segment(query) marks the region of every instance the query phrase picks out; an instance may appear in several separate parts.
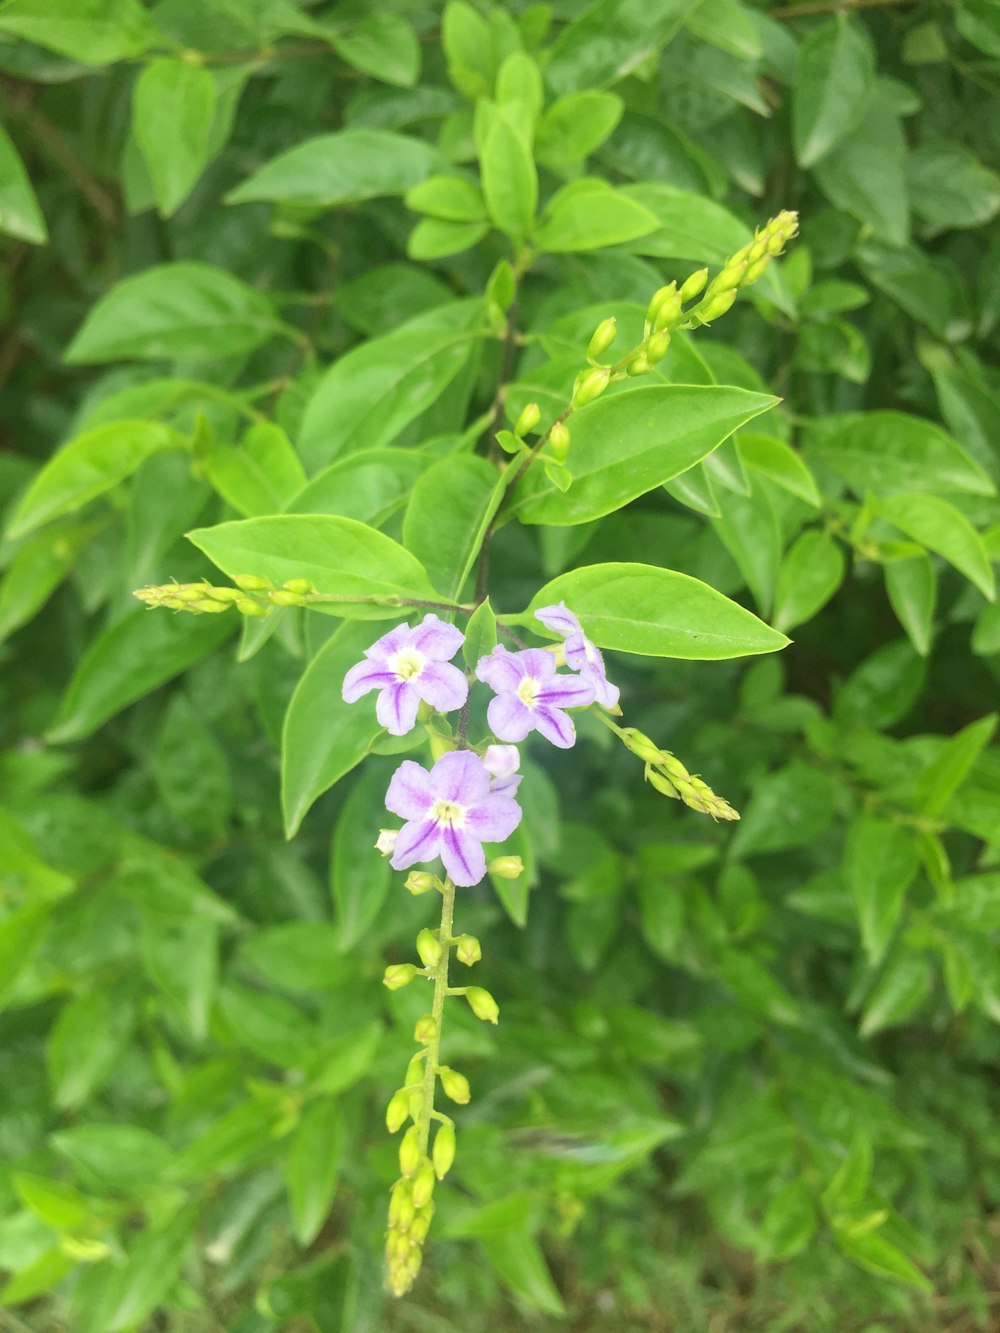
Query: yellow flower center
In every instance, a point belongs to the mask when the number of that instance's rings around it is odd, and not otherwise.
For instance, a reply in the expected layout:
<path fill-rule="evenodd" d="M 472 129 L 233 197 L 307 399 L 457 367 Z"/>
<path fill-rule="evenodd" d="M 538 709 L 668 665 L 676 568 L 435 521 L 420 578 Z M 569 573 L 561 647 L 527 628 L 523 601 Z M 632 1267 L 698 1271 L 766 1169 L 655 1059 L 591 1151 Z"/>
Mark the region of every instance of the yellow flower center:
<path fill-rule="evenodd" d="M 539 683 L 537 679 L 533 677 L 527 676 L 520 683 L 517 690 L 517 697 L 529 708 L 534 708 L 539 687 Z"/>
<path fill-rule="evenodd" d="M 432 814 L 435 820 L 441 825 L 461 828 L 464 824 L 465 808 L 460 804 L 445 800 L 439 800 L 432 806 Z"/>
<path fill-rule="evenodd" d="M 404 648 L 394 655 L 389 664 L 391 670 L 404 681 L 410 681 L 419 676 L 425 663 L 424 656 L 412 648 Z"/>

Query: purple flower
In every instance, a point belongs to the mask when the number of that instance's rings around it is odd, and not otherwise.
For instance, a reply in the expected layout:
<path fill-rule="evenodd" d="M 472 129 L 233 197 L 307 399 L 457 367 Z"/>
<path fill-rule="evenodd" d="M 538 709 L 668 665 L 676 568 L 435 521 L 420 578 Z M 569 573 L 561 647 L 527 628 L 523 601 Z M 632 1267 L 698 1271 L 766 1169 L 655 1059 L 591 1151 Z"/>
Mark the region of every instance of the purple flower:
<path fill-rule="evenodd" d="M 519 767 L 520 753 L 514 745 L 489 745 L 483 756 L 484 765 L 491 778 L 490 788 L 493 793 L 514 796 L 523 778 L 517 771 Z"/>
<path fill-rule="evenodd" d="M 428 614 L 418 626 L 399 625 L 365 651 L 365 660 L 350 669 L 343 682 L 342 697 L 347 702 L 354 702 L 375 688 L 380 691 L 376 706 L 377 720 L 391 735 L 401 736 L 409 732 L 415 724 L 419 702 L 423 700 L 442 713 L 460 709 L 468 697 L 468 683 L 463 672 L 449 663 L 462 646 L 464 636 L 457 628 L 442 621 L 435 614 Z"/>
<path fill-rule="evenodd" d="M 576 738 L 574 722 L 562 709 L 587 705 L 595 701 L 594 685 L 575 676 L 557 675 L 553 655 L 541 648 L 512 653 L 499 644 L 491 654 L 480 659 L 476 669 L 476 677 L 491 686 L 496 693 L 488 708 L 488 721 L 493 732 L 501 741 L 522 741 L 532 729 L 537 731 L 559 748 L 571 748 Z"/>
<path fill-rule="evenodd" d="M 442 856 L 445 870 L 457 886 L 470 886 L 481 882 L 487 871 L 482 842 L 501 842 L 513 832 L 521 820 L 522 810 L 510 796 L 491 791 L 490 774 L 482 760 L 470 751 L 452 751 L 439 758 L 430 772 L 414 761 L 404 761 L 392 777 L 385 802 L 389 810 L 407 821 L 399 832 L 391 865 L 398 870 Z"/>
<path fill-rule="evenodd" d="M 534 614 L 544 625 L 564 638 L 563 650 L 566 664 L 593 688 L 595 700 L 608 709 L 614 709 L 619 702 L 620 690 L 608 681 L 603 657 L 600 651 L 585 635 L 577 617 L 562 603 L 541 609 Z"/>

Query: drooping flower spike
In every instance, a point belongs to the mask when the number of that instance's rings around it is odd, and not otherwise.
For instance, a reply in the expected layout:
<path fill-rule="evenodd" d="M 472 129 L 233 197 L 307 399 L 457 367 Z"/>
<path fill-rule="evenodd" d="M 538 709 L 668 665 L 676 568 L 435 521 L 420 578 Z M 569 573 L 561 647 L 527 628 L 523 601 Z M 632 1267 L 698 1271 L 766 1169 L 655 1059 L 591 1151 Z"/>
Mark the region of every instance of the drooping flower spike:
<path fill-rule="evenodd" d="M 563 652 L 567 666 L 593 687 L 596 701 L 609 710 L 617 708 L 620 696 L 620 689 L 608 681 L 604 660 L 600 650 L 586 637 L 576 615 L 562 603 L 539 610 L 534 615 L 547 627 L 564 637 Z"/>
<path fill-rule="evenodd" d="M 576 738 L 575 724 L 565 709 L 585 706 L 595 701 L 594 686 L 575 676 L 557 674 L 553 655 L 543 649 L 531 649 L 514 653 L 499 644 L 491 654 L 480 659 L 476 668 L 476 677 L 491 686 L 496 696 L 489 704 L 487 717 L 494 735 L 503 741 L 516 742 L 523 740 L 534 729 L 559 748 L 572 748 Z"/>
<path fill-rule="evenodd" d="M 468 887 L 481 882 L 487 871 L 482 842 L 495 843 L 504 841 L 520 823 L 522 810 L 510 796 L 491 790 L 491 776 L 482 759 L 470 751 L 452 751 L 439 758 L 430 772 L 414 761 L 404 761 L 391 779 L 385 802 L 388 809 L 407 821 L 399 832 L 391 862 L 393 868 L 400 870 L 441 857 L 446 871 L 456 886 Z"/>
<path fill-rule="evenodd" d="M 440 713 L 455 711 L 463 706 L 468 696 L 468 683 L 463 672 L 449 663 L 462 646 L 464 636 L 459 629 L 442 621 L 435 614 L 428 614 L 418 626 L 399 625 L 375 642 L 365 653 L 365 659 L 347 672 L 343 683 L 342 696 L 345 702 L 354 702 L 372 690 L 380 690 L 375 710 L 378 721 L 392 736 L 406 735 L 415 725 L 419 702 L 423 700 Z"/>

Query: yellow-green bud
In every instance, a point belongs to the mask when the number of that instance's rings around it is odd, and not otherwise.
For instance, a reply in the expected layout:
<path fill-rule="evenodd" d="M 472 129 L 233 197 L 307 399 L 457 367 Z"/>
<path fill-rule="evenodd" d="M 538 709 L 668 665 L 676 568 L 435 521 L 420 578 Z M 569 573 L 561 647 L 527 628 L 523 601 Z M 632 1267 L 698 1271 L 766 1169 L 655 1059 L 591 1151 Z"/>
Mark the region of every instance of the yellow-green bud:
<path fill-rule="evenodd" d="M 410 983 L 417 974 L 417 968 L 412 964 L 407 963 L 391 965 L 386 968 L 383 978 L 383 984 L 391 991 L 397 990 Z"/>
<path fill-rule="evenodd" d="M 681 313 L 682 299 L 680 294 L 675 288 L 675 284 L 671 284 L 671 289 L 656 305 L 650 322 L 654 331 L 659 332 L 677 322 Z"/>
<path fill-rule="evenodd" d="M 423 1111 L 425 1099 L 422 1086 L 416 1086 L 405 1089 L 407 1096 L 410 1117 L 417 1123 Z"/>
<path fill-rule="evenodd" d="M 228 603 L 215 601 L 209 598 L 201 598 L 190 603 L 191 609 L 203 613 L 211 614 L 224 613 L 228 608 Z"/>
<path fill-rule="evenodd" d="M 730 309 L 736 299 L 737 289 L 733 288 L 708 297 L 696 311 L 698 317 L 702 323 L 707 323 L 723 314 Z"/>
<path fill-rule="evenodd" d="M 283 588 L 288 591 L 300 594 L 309 594 L 315 592 L 315 588 L 313 584 L 310 580 L 303 578 L 294 578 L 283 583 Z"/>
<path fill-rule="evenodd" d="M 488 867 L 490 873 L 502 879 L 513 880 L 519 878 L 524 869 L 522 857 L 513 855 L 508 855 L 495 858 L 489 862 Z"/>
<path fill-rule="evenodd" d="M 170 591 L 173 596 L 185 602 L 191 603 L 201 600 L 206 595 L 207 585 L 203 584 L 188 584 L 171 586 Z M 159 589 L 153 589 L 154 593 Z"/>
<path fill-rule="evenodd" d="M 412 1198 L 415 1209 L 420 1209 L 431 1199 L 435 1184 L 435 1176 L 434 1169 L 430 1161 L 425 1158 L 414 1176 L 412 1187 Z"/>
<path fill-rule="evenodd" d="M 443 1065 L 438 1071 L 442 1088 L 447 1096 L 456 1103 L 463 1105 L 468 1104 L 471 1098 L 471 1089 L 467 1078 L 461 1073 Z"/>
<path fill-rule="evenodd" d="M 581 408 L 593 402 L 602 395 L 610 381 L 610 370 L 605 367 L 599 367 L 588 371 L 582 372 L 578 375 L 572 397 L 572 405 L 576 408 Z"/>
<path fill-rule="evenodd" d="M 423 1079 L 424 1061 L 423 1053 L 419 1053 L 414 1055 L 408 1065 L 404 1081 L 404 1087 L 409 1088 L 421 1084 Z"/>
<path fill-rule="evenodd" d="M 410 1185 L 408 1181 L 402 1180 L 396 1183 L 391 1192 L 388 1214 L 388 1223 L 391 1228 L 398 1226 L 401 1209 L 405 1200 L 412 1202 Z"/>
<path fill-rule="evenodd" d="M 671 340 L 671 331 L 665 328 L 652 335 L 646 343 L 645 356 L 650 364 L 654 365 L 665 356 L 669 348 Z"/>
<path fill-rule="evenodd" d="M 456 1151 L 456 1139 L 454 1127 L 450 1122 L 442 1122 L 439 1127 L 435 1136 L 432 1153 L 433 1169 L 438 1180 L 442 1180 L 452 1166 Z"/>
<path fill-rule="evenodd" d="M 746 271 L 744 278 L 744 285 L 748 285 L 758 280 L 768 266 L 771 257 L 766 254 L 764 256 L 755 261 L 750 262 Z"/>
<path fill-rule="evenodd" d="M 680 295 L 683 302 L 690 301 L 700 294 L 706 286 L 709 272 L 708 268 L 702 268 L 689 276 L 682 285 L 680 289 Z"/>
<path fill-rule="evenodd" d="M 652 742 L 650 738 L 640 731 L 634 728 L 624 728 L 620 734 L 622 740 L 629 751 L 648 763 L 660 763 L 664 756 L 664 752 Z"/>
<path fill-rule="evenodd" d="M 658 311 L 663 304 L 670 301 L 676 293 L 676 282 L 672 282 L 655 291 L 649 302 L 646 313 L 646 322 L 651 325 L 655 322 Z"/>
<path fill-rule="evenodd" d="M 466 966 L 471 966 L 482 958 L 480 942 L 469 934 L 464 934 L 458 938 L 456 948 L 456 958 Z"/>
<path fill-rule="evenodd" d="M 268 592 L 270 600 L 275 604 L 281 606 L 300 606 L 304 604 L 302 595 L 297 593 L 286 590 L 272 590 Z"/>
<path fill-rule="evenodd" d="M 713 295 L 738 288 L 744 279 L 748 265 L 746 259 L 733 260 L 731 259 L 711 284 L 710 294 Z"/>
<path fill-rule="evenodd" d="M 169 609 L 177 611 L 187 609 L 187 604 L 179 598 L 173 597 L 165 597 L 159 601 L 159 605 Z"/>
<path fill-rule="evenodd" d="M 416 948 L 419 956 L 425 967 L 434 969 L 442 959 L 443 947 L 437 935 L 429 929 L 424 928 L 419 933 L 416 940 Z"/>
<path fill-rule="evenodd" d="M 418 1019 L 414 1031 L 414 1040 L 423 1045 L 427 1045 L 437 1037 L 438 1025 L 432 1014 L 425 1014 Z"/>
<path fill-rule="evenodd" d="M 515 425 L 514 432 L 516 436 L 521 437 L 533 431 L 539 422 L 541 414 L 539 406 L 535 401 L 526 405 L 519 416 Z"/>
<path fill-rule="evenodd" d="M 254 617 L 264 617 L 267 613 L 267 609 L 257 602 L 249 598 L 241 597 L 235 603 L 237 610 L 244 615 Z"/>
<path fill-rule="evenodd" d="M 405 1133 L 400 1143 L 399 1152 L 399 1162 L 401 1174 L 407 1178 L 413 1177 L 424 1159 L 420 1147 L 418 1126 L 413 1125 Z"/>
<path fill-rule="evenodd" d="M 435 887 L 435 877 L 427 871 L 412 871 L 408 876 L 404 884 L 406 889 L 415 896 L 428 892 Z"/>
<path fill-rule="evenodd" d="M 633 355 L 626 364 L 626 373 L 631 377 L 636 377 L 650 372 L 653 368 L 651 363 L 644 351 L 640 350 Z"/>
<path fill-rule="evenodd" d="M 407 1090 L 401 1088 L 391 1097 L 386 1110 L 386 1124 L 389 1132 L 395 1134 L 407 1120 L 409 1113 L 409 1096 Z"/>
<path fill-rule="evenodd" d="M 565 423 L 557 421 L 552 426 L 549 433 L 548 444 L 555 457 L 562 461 L 568 456 L 571 440 L 570 432 Z"/>
<path fill-rule="evenodd" d="M 601 355 L 614 342 L 617 335 L 617 322 L 615 317 L 609 317 L 602 321 L 597 327 L 589 343 L 587 351 L 588 358 L 595 359 Z"/>
<path fill-rule="evenodd" d="M 662 774 L 651 769 L 647 769 L 646 778 L 654 788 L 662 794 L 673 799 L 679 799 L 679 793 L 669 779 Z"/>
<path fill-rule="evenodd" d="M 661 756 L 660 765 L 670 777 L 685 781 L 690 780 L 690 774 L 682 762 L 673 755 L 667 752 Z"/>
<path fill-rule="evenodd" d="M 466 999 L 475 1016 L 481 1020 L 496 1024 L 499 1016 L 499 1008 L 495 1000 L 489 992 L 479 987 L 469 987 L 466 993 Z"/>
<path fill-rule="evenodd" d="M 428 1232 L 433 1214 L 433 1205 L 425 1205 L 424 1209 L 416 1216 L 409 1229 L 409 1235 L 412 1243 L 418 1246 L 423 1242 Z"/>
<path fill-rule="evenodd" d="M 404 1234 L 408 1232 L 416 1216 L 416 1206 L 413 1199 L 411 1188 L 407 1188 L 406 1192 L 401 1195 L 397 1210 L 395 1224 L 399 1231 Z"/>
<path fill-rule="evenodd" d="M 268 580 L 252 574 L 240 574 L 235 577 L 233 581 L 237 587 L 245 591 L 263 591 L 268 589 L 271 585 Z"/>
<path fill-rule="evenodd" d="M 240 592 L 237 588 L 227 587 L 221 587 L 209 586 L 205 591 L 210 598 L 216 601 L 224 603 L 234 603 L 240 600 Z"/>

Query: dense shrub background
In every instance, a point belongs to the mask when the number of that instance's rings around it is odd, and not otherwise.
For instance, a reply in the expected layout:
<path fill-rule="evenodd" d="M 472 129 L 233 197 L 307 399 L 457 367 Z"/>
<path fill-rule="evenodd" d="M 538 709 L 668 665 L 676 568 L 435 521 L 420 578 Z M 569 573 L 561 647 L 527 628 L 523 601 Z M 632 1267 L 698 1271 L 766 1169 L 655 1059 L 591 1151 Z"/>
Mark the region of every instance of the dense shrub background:
<path fill-rule="evenodd" d="M 725 0 L 494 5 L 226 0 L 8 0 L 0 9 L 3 437 L 0 734 L 0 1259 L 4 1326 L 16 1330 L 404 1330 L 984 1329 L 997 1327 L 1000 1227 L 996 1061 L 1000 1050 L 1000 751 L 992 743 L 1000 642 L 992 569 L 1000 557 L 999 178 L 1000 11 L 993 1 L 772 8 Z M 526 781 L 525 881 L 461 893 L 461 926 L 483 938 L 482 976 L 504 1008 L 498 1030 L 449 1014 L 445 1048 L 474 1084 L 417 1289 L 396 1305 L 382 1291 L 381 1238 L 394 1154 L 381 1114 L 407 1060 L 420 996 L 379 985 L 434 908 L 409 897 L 371 850 L 392 757 L 375 757 L 330 787 L 333 619 L 292 608 L 238 630 L 236 614 L 196 617 L 137 607 L 137 586 L 219 574 L 182 534 L 230 518 L 283 511 L 346 513 L 418 543 L 451 511 L 447 466 L 413 491 L 430 464 L 485 441 L 501 384 L 512 418 L 529 400 L 559 410 L 595 325 L 609 313 L 636 339 L 653 290 L 723 260 L 779 208 L 799 209 L 802 235 L 760 285 L 710 328 L 675 340 L 658 382 L 735 384 L 784 399 L 691 472 L 605 518 L 575 526 L 507 525 L 494 539 L 490 593 L 498 610 L 518 611 L 563 568 L 632 559 L 695 574 L 793 636 L 791 647 L 757 661 L 689 662 L 611 654 L 628 721 L 676 752 L 744 813 L 739 826 L 717 825 L 644 787 L 639 763 L 594 725 L 571 754 L 539 753 Z M 472 110 L 478 98 L 518 107 L 531 72 L 541 67 L 547 105 L 533 132 L 541 203 L 578 176 L 599 177 L 618 193 L 590 196 L 575 241 L 551 217 L 526 257 L 516 234 L 531 225 L 530 113 L 504 163 L 485 153 L 481 202 Z M 466 177 L 450 213 L 420 220 L 418 182 L 437 172 Z M 50 470 L 42 501 L 21 500 L 46 459 L 83 436 L 82 461 Z M 645 232 L 621 243 L 610 198 L 653 213 Z M 328 368 L 353 348 L 403 328 L 337 382 Z M 523 256 L 515 304 L 500 262 Z M 326 470 L 374 448 L 368 469 Z"/>

